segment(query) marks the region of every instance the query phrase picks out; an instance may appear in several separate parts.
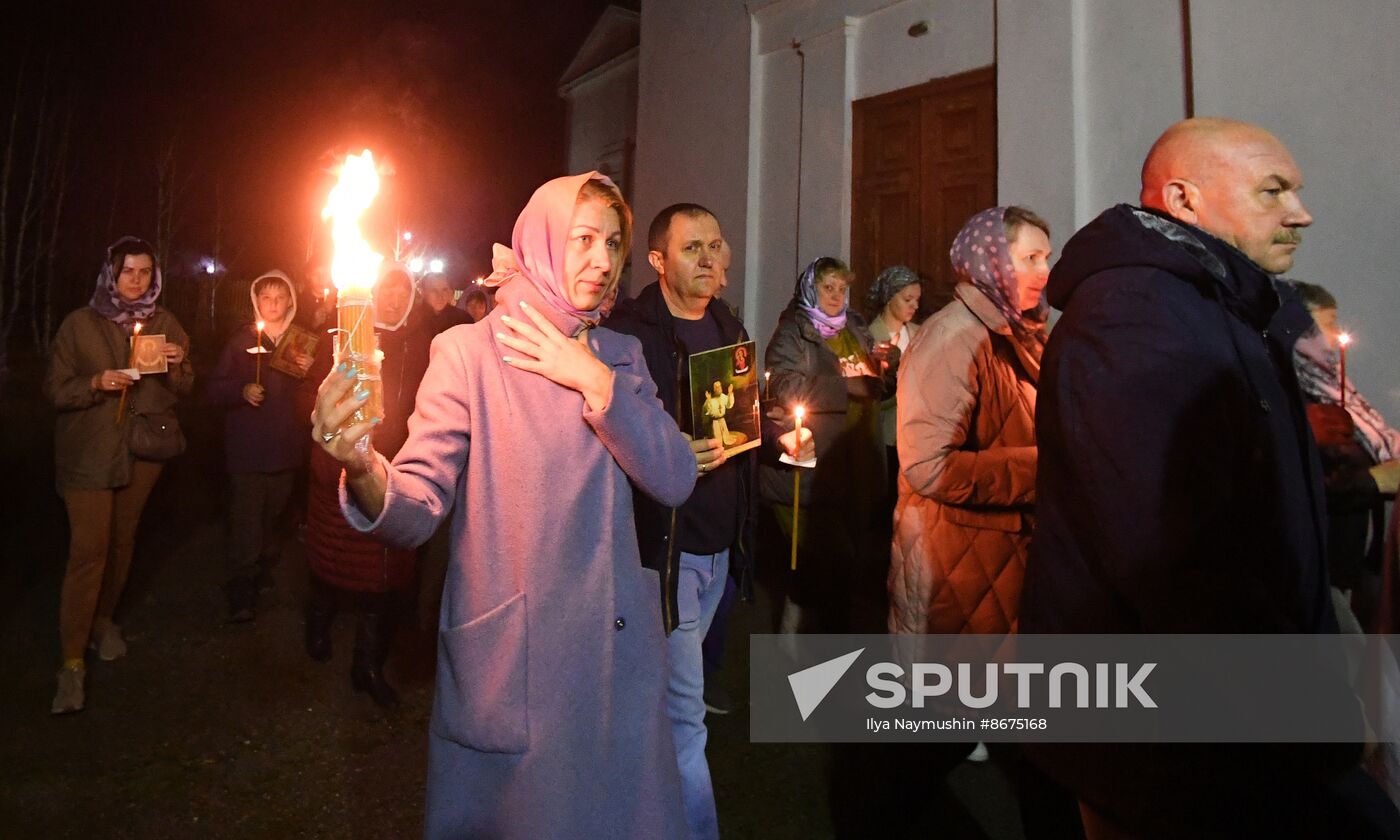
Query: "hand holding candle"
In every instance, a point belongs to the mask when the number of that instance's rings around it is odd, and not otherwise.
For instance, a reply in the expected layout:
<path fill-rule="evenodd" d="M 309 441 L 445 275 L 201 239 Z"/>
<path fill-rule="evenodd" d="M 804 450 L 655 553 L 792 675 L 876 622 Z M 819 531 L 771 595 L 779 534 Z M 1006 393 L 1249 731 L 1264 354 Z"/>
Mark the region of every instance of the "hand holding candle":
<path fill-rule="evenodd" d="M 357 382 L 357 390 L 366 394 L 344 425 L 320 434 L 326 443 L 351 425 L 368 422 L 383 417 L 379 363 L 381 358 L 374 331 L 372 287 L 383 257 L 374 251 L 359 229 L 359 219 L 368 209 L 379 189 L 379 178 L 372 154 L 366 149 L 361 155 L 347 157 L 322 216 L 332 220 L 332 239 L 335 246 L 330 273 L 337 292 L 337 328 L 335 332 L 335 359 Z"/>
<path fill-rule="evenodd" d="M 132 334 L 129 340 L 129 350 L 127 364 L 128 369 L 136 368 L 136 341 L 142 329 L 142 323 L 138 321 L 133 326 Z M 119 426 L 123 419 L 125 404 L 129 386 L 124 386 L 118 403 L 116 418 L 116 422 Z"/>

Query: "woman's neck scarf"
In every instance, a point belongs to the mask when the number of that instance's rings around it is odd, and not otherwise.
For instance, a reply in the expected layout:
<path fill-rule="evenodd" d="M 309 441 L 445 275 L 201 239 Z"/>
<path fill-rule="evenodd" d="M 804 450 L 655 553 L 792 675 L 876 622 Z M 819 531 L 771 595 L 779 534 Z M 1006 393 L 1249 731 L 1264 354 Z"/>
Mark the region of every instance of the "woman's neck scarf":
<path fill-rule="evenodd" d="M 297 313 L 297 299 L 295 290 L 289 276 L 279 270 L 274 269 L 266 272 L 255 279 L 249 290 L 255 319 L 264 321 L 264 335 L 276 345 L 285 333 L 288 326 L 292 324 Z M 267 321 L 259 309 L 258 302 L 258 291 L 259 282 L 272 277 L 283 285 L 289 296 L 289 305 L 281 320 L 277 322 Z"/>
<path fill-rule="evenodd" d="M 93 295 L 88 305 L 105 318 L 125 328 L 138 321 L 146 321 L 153 315 L 162 286 L 162 275 L 154 258 L 151 284 L 144 294 L 136 300 L 127 300 L 117 290 L 117 277 L 112 268 L 113 252 L 121 246 L 129 243 L 142 241 L 135 237 L 124 236 L 109 246 L 106 258 L 97 278 Z"/>
<path fill-rule="evenodd" d="M 601 319 L 601 306 L 588 310 L 579 310 L 569 300 L 564 286 L 565 254 L 570 226 L 580 191 L 587 181 L 595 179 L 614 187 L 613 182 L 601 173 L 592 172 L 552 179 L 537 189 L 517 219 L 513 232 L 511 250 L 499 245 L 493 246 L 493 273 L 482 284 L 491 287 L 503 286 L 521 276 L 532 286 L 551 311 L 542 313 L 567 335 L 574 336 L 583 329 L 595 326 Z M 513 300 L 518 295 L 506 295 Z"/>
<path fill-rule="evenodd" d="M 1293 360 L 1301 389 L 1309 401 L 1333 405 L 1341 405 L 1341 396 L 1339 352 L 1331 347 L 1319 328 L 1315 324 L 1295 345 Z M 1356 439 L 1377 464 L 1400 456 L 1400 432 L 1390 427 L 1376 409 L 1365 399 L 1348 379 L 1345 409 L 1354 422 Z"/>
<path fill-rule="evenodd" d="M 816 268 L 819 260 L 811 263 L 799 277 L 794 293 L 794 298 L 799 308 L 807 317 L 823 338 L 832 338 L 845 328 L 849 303 L 849 289 L 847 290 L 841 311 L 835 316 L 828 315 L 819 308 L 816 287 Z"/>

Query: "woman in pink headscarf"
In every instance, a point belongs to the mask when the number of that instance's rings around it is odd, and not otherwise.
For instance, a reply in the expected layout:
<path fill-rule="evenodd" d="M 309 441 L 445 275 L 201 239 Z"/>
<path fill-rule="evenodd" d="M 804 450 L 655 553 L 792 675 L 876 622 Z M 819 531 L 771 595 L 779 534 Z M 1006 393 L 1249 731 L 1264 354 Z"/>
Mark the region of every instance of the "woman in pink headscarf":
<path fill-rule="evenodd" d="M 664 703 L 666 667 L 656 573 L 641 566 L 632 513 L 632 492 L 643 492 L 669 507 L 687 499 L 697 474 L 691 448 L 659 403 L 637 340 L 596 327 L 600 302 L 619 276 L 630 233 L 630 212 L 612 183 L 596 172 L 552 180 L 536 191 L 513 229 L 513 264 L 496 272 L 498 306 L 482 322 L 437 336 L 404 444 L 391 464 L 368 444 L 372 424 L 343 425 L 358 401 L 350 378 L 335 370 L 323 382 L 313 418 L 314 441 L 345 466 L 342 508 L 349 523 L 392 544 L 411 547 L 425 542 L 452 507 L 452 558 L 441 612 L 437 686 L 431 725 L 426 836 L 520 838 L 685 836 L 676 764 Z"/>

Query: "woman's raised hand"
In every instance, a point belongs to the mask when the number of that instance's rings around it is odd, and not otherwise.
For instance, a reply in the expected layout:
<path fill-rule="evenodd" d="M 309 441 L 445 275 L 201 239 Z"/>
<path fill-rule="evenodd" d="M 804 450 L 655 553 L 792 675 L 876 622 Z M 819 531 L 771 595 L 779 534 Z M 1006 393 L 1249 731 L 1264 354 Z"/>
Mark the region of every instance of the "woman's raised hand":
<path fill-rule="evenodd" d="M 374 462 L 373 452 L 366 438 L 363 446 L 357 446 L 378 422 L 378 418 L 342 429 L 344 424 L 369 396 L 369 392 L 357 383 L 354 370 L 344 363 L 330 371 L 319 387 L 315 407 L 312 414 L 312 436 L 315 443 L 344 466 L 352 476 L 368 471 Z"/>
<path fill-rule="evenodd" d="M 610 398 L 613 373 L 609 367 L 594 356 L 587 343 L 587 331 L 582 332 L 577 339 L 570 339 L 524 301 L 519 305 L 532 324 L 503 314 L 501 321 L 513 334 L 498 332 L 495 338 L 507 347 L 522 355 L 504 355 L 503 360 L 514 367 L 539 374 L 560 385 L 581 392 L 594 412 L 605 409 Z"/>

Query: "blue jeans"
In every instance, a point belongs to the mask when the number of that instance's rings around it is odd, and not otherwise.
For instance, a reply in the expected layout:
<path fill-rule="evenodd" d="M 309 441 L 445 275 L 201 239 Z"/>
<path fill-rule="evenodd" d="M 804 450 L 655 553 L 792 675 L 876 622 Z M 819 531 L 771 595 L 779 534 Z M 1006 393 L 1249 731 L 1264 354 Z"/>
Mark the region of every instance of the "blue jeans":
<path fill-rule="evenodd" d="M 703 695 L 704 679 L 702 644 L 723 594 L 728 576 L 729 552 L 725 551 L 711 555 L 680 554 L 678 590 L 678 626 L 668 638 L 670 670 L 667 704 L 678 763 L 683 804 L 693 840 L 714 840 L 719 837 L 717 816 L 710 774 L 705 754 L 707 735 Z"/>

